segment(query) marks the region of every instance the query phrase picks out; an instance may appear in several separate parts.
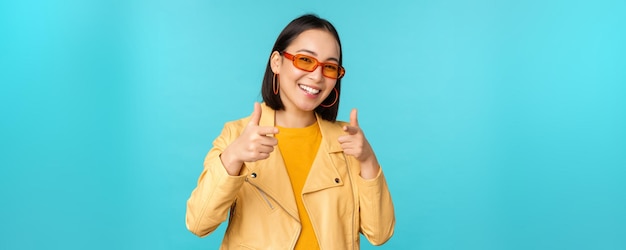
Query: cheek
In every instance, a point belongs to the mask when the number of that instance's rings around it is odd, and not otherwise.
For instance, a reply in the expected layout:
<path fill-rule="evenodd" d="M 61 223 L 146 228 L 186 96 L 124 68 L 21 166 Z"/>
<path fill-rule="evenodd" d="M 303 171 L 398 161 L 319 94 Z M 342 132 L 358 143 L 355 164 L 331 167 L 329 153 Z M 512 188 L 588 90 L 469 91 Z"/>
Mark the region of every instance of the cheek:
<path fill-rule="evenodd" d="M 332 92 L 332 90 L 336 85 L 337 81 L 336 79 L 332 79 L 326 78 L 327 84 L 329 85 L 327 85 L 328 87 L 327 88 L 331 90 Z"/>
<path fill-rule="evenodd" d="M 334 88 L 335 86 L 336 84 L 337 86 L 337 79 L 328 79 L 327 77 L 329 86 Z"/>
<path fill-rule="evenodd" d="M 334 88 L 336 84 L 336 80 L 328 79 L 326 81 L 327 87 L 326 85 L 325 91 L 323 95 L 324 95 L 324 99 L 329 97 L 330 96 L 335 95 Z"/>
<path fill-rule="evenodd" d="M 281 78 L 281 80 L 288 81 L 296 81 L 305 76 L 307 72 L 301 70 L 294 67 L 290 65 L 285 66 L 282 67 L 280 72 Z"/>

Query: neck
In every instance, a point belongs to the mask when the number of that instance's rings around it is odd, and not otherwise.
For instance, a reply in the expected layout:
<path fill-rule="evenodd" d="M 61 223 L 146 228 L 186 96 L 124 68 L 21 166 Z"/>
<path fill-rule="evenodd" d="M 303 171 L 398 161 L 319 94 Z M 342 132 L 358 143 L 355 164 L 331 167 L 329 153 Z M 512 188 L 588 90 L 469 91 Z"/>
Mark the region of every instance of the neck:
<path fill-rule="evenodd" d="M 317 121 L 314 111 L 307 111 L 297 112 L 285 110 L 281 110 L 276 112 L 275 121 L 277 126 L 288 128 L 303 128 L 311 125 Z"/>

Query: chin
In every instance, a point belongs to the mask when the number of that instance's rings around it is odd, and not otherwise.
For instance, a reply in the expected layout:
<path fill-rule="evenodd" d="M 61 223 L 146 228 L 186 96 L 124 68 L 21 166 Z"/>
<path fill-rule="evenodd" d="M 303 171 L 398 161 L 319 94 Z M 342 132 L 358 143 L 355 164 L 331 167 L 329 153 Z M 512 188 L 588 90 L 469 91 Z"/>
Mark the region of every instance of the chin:
<path fill-rule="evenodd" d="M 317 107 L 318 106 L 320 105 L 318 104 L 306 103 L 308 104 L 303 104 L 299 105 L 299 107 L 301 110 L 308 111 L 314 111 Z"/>

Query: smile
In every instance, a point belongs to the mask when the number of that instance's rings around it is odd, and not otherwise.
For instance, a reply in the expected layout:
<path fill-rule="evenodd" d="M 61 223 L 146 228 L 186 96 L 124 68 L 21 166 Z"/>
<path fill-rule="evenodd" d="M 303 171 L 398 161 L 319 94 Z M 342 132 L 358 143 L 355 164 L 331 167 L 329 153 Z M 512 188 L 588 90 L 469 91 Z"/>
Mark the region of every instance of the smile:
<path fill-rule="evenodd" d="M 319 89 L 315 89 L 311 87 L 305 85 L 299 84 L 299 88 L 303 90 L 309 94 L 314 95 L 318 94 L 320 91 Z"/>

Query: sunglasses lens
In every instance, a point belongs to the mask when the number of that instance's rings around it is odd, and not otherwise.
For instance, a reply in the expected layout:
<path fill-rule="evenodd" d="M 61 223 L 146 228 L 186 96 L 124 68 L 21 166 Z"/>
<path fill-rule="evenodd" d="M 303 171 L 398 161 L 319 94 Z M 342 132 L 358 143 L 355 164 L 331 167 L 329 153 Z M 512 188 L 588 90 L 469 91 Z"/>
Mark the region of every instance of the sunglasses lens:
<path fill-rule="evenodd" d="M 294 61 L 295 62 L 295 66 L 303 70 L 309 71 L 313 71 L 316 68 L 317 64 L 317 60 L 314 58 L 306 56 L 301 55 L 297 55 Z"/>
<path fill-rule="evenodd" d="M 327 77 L 336 79 L 338 77 L 339 71 L 339 67 L 338 65 L 330 64 L 325 64 L 323 68 L 323 75 Z"/>
<path fill-rule="evenodd" d="M 292 57 L 294 64 L 297 68 L 310 72 L 314 71 L 317 67 L 319 63 L 316 58 L 305 55 L 296 55 Z M 339 65 L 331 63 L 323 63 L 322 74 L 329 78 L 336 79 L 342 77 L 343 73 L 343 69 Z"/>

